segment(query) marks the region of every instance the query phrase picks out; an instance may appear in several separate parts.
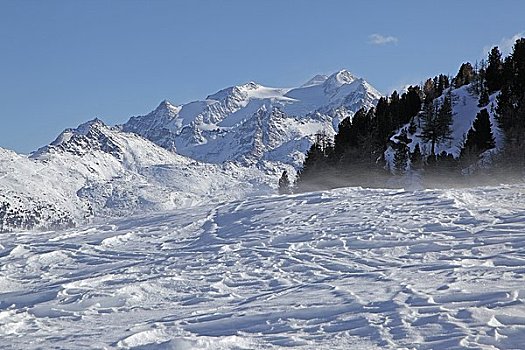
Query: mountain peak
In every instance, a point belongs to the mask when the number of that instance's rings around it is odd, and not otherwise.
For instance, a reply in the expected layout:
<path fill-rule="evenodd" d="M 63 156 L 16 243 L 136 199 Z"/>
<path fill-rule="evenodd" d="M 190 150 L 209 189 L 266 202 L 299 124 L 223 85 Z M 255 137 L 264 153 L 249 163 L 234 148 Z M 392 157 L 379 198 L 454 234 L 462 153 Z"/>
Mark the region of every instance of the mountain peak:
<path fill-rule="evenodd" d="M 325 81 L 331 85 L 333 85 L 340 86 L 345 84 L 349 84 L 356 80 L 357 78 L 351 73 L 347 70 L 343 69 L 329 76 Z"/>
<path fill-rule="evenodd" d="M 175 106 L 165 99 L 156 107 L 154 111 L 150 113 L 150 115 L 157 116 L 166 116 L 170 118 L 174 117 L 179 111 L 180 107 Z"/>
<path fill-rule="evenodd" d="M 328 78 L 328 75 L 318 74 L 316 75 L 301 86 L 302 87 L 306 87 L 310 86 L 319 85 L 325 82 Z"/>
<path fill-rule="evenodd" d="M 249 82 L 238 86 L 239 88 L 243 88 L 249 90 L 254 90 L 259 88 L 262 87 L 261 85 L 253 81 L 251 81 Z"/>
<path fill-rule="evenodd" d="M 74 131 L 75 132 L 86 135 L 91 129 L 99 129 L 107 126 L 102 120 L 97 117 L 94 118 L 84 123 L 79 125 Z"/>
<path fill-rule="evenodd" d="M 172 104 L 166 99 L 162 100 L 155 110 L 169 110 L 174 108 L 176 107 Z"/>
<path fill-rule="evenodd" d="M 224 88 L 208 96 L 204 99 L 173 107 L 167 101 L 163 101 L 156 111 L 145 116 L 133 117 L 121 129 L 125 131 L 132 131 L 169 150 L 176 149 L 179 154 L 201 161 L 216 163 L 234 159 L 240 159 L 247 154 L 253 155 L 246 145 L 251 145 L 255 139 L 267 144 L 263 153 L 259 154 L 261 163 L 269 159 L 280 161 L 285 158 L 293 164 L 298 164 L 299 158 L 291 155 L 297 154 L 297 146 L 302 152 L 308 150 L 311 134 L 322 128 L 329 128 L 332 134 L 342 118 L 350 116 L 362 107 L 369 108 L 376 104 L 381 94 L 347 70 L 343 69 L 329 75 L 317 74 L 301 87 L 287 88 L 265 86 L 252 81 Z"/>

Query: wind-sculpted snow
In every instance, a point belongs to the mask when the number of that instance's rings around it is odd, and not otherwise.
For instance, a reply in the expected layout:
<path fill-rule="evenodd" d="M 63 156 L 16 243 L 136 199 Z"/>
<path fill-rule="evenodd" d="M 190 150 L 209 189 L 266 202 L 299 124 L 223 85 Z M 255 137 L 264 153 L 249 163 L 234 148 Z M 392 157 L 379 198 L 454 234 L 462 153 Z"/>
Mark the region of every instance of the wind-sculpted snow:
<path fill-rule="evenodd" d="M 0 234 L 0 347 L 20 349 L 46 348 L 207 349 L 261 349 L 291 347 L 309 349 L 520 349 L 525 342 L 525 186 L 513 186 L 462 190 L 431 190 L 421 191 L 346 189 L 298 195 L 254 198 L 215 206 L 202 206 L 115 221 L 102 225 L 36 234 L 32 232 Z"/>

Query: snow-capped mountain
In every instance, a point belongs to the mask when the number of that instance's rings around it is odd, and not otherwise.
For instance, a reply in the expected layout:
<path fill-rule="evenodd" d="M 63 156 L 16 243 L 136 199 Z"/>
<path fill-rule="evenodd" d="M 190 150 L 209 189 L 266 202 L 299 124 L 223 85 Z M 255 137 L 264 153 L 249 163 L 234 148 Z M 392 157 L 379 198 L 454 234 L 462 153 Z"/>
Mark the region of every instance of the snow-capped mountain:
<path fill-rule="evenodd" d="M 266 184 L 272 182 L 256 169 L 242 168 L 233 164 L 218 165 L 200 163 L 164 149 L 136 134 L 122 132 L 119 128 L 108 126 L 96 119 L 81 125 L 77 128 L 64 130 L 50 145 L 43 147 L 28 157 L 5 150 L 0 150 L 0 231 L 22 228 L 29 229 L 36 228 L 47 229 L 73 226 L 92 217 L 121 216 L 147 211 L 165 210 L 214 201 L 237 199 L 248 193 L 257 193 L 269 188 Z"/>
<path fill-rule="evenodd" d="M 167 149 L 198 160 L 214 163 L 222 163 L 226 161 L 237 161 L 243 164 L 254 164 L 263 165 L 269 162 L 281 162 L 300 167 L 304 154 L 311 144 L 316 133 L 323 131 L 330 135 L 334 133 L 340 120 L 353 114 L 362 107 L 373 107 L 380 97 L 380 93 L 363 79 L 354 76 L 345 69 L 328 76 L 317 75 L 302 86 L 295 88 L 269 88 L 253 82 L 242 85 L 230 87 L 208 96 L 205 100 L 176 106 L 164 100 L 154 111 L 144 116 L 132 117 L 128 122 L 121 126 L 122 130 L 136 133 Z"/>
<path fill-rule="evenodd" d="M 131 118 L 125 125 L 110 127 L 97 118 L 74 128 L 65 130 L 51 143 L 26 156 L 5 150 L 0 150 L 0 231 L 22 228 L 60 228 L 72 226 L 94 217 L 121 216 L 151 210 L 163 210 L 210 202 L 237 199 L 249 194 L 270 193 L 277 183 L 278 175 L 284 169 L 292 170 L 301 166 L 305 154 L 319 130 L 332 135 L 340 120 L 363 107 L 372 107 L 381 95 L 364 80 L 344 70 L 328 76 L 318 75 L 300 87 L 288 89 L 266 87 L 252 82 L 247 84 L 227 88 L 209 96 L 204 100 L 176 106 L 164 100 L 153 112 L 145 116 Z"/>

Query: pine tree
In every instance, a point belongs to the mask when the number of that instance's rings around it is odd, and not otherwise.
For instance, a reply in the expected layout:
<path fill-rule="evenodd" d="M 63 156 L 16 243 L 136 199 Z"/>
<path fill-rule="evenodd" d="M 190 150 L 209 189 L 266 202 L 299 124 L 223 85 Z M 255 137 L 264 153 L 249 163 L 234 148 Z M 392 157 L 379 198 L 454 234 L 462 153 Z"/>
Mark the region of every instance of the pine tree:
<path fill-rule="evenodd" d="M 424 84 L 423 86 L 424 100 L 425 103 L 429 103 L 437 97 L 436 91 L 434 83 L 432 79 L 427 79 Z"/>
<path fill-rule="evenodd" d="M 423 129 L 420 137 L 426 142 L 431 142 L 431 156 L 435 156 L 435 145 L 449 139 L 452 131 L 451 127 L 453 119 L 452 98 L 451 87 L 448 91 L 443 99 L 443 103 L 439 106 L 436 101 L 425 105 L 422 116 L 423 122 Z"/>
<path fill-rule="evenodd" d="M 352 122 L 350 117 L 347 117 L 341 121 L 338 126 L 338 131 L 334 138 L 334 155 L 336 159 L 336 162 L 339 161 L 348 150 L 351 146 L 355 146 L 356 137 L 353 133 Z M 356 112 L 360 114 L 360 111 Z"/>
<path fill-rule="evenodd" d="M 410 165 L 411 169 L 416 170 L 421 169 L 423 161 L 423 157 L 420 149 L 419 142 L 415 147 L 413 152 L 410 153 Z"/>
<path fill-rule="evenodd" d="M 323 171 L 326 167 L 326 163 L 322 149 L 320 144 L 314 142 L 306 154 L 305 160 L 302 168 L 298 173 L 296 181 L 297 188 L 302 191 L 306 184 L 315 183 L 320 178 Z"/>
<path fill-rule="evenodd" d="M 388 100 L 385 98 L 380 98 L 376 107 L 375 112 L 373 117 L 376 118 L 377 126 L 377 132 L 378 142 L 385 144 L 393 132 L 395 123 L 394 122 L 393 117 Z"/>
<path fill-rule="evenodd" d="M 421 119 L 423 122 L 422 131 L 419 136 L 426 142 L 431 142 L 431 155 L 435 155 L 435 146 L 438 140 L 437 109 L 438 111 L 437 103 L 433 102 L 428 102 L 430 103 L 425 103 L 424 108 L 422 112 Z"/>
<path fill-rule="evenodd" d="M 517 40 L 514 46 L 511 55 L 505 58 L 502 71 L 503 83 L 500 92 L 497 97 L 496 119 L 500 128 L 504 131 L 505 139 L 505 147 L 500 161 L 500 165 L 521 173 L 525 167 L 525 38 Z"/>
<path fill-rule="evenodd" d="M 397 91 L 395 90 L 394 90 L 391 95 L 388 102 L 389 102 L 388 108 L 389 110 L 389 114 L 391 115 L 392 127 L 389 134 L 393 134 L 394 129 L 397 129 L 400 125 L 400 113 L 402 108 L 401 103 L 401 99 Z"/>
<path fill-rule="evenodd" d="M 489 102 L 489 92 L 487 87 L 486 76 L 486 62 L 482 59 L 479 66 L 479 69 L 476 70 L 476 72 L 473 83 L 472 83 L 474 91 L 479 96 L 478 105 L 480 107 L 485 107 Z"/>
<path fill-rule="evenodd" d="M 421 109 L 422 100 L 421 102 L 421 90 L 417 85 L 416 87 L 410 86 L 407 91 L 407 92 L 402 95 L 401 100 L 403 107 L 403 111 L 399 117 L 399 121 L 401 124 L 405 124 L 412 120 L 419 112 Z"/>
<path fill-rule="evenodd" d="M 490 101 L 489 100 L 489 92 L 487 87 L 486 84 L 482 83 L 480 87 L 480 95 L 478 103 L 478 107 L 483 107 L 487 106 Z"/>
<path fill-rule="evenodd" d="M 402 129 L 399 136 L 395 137 L 398 141 L 397 143 L 394 143 L 395 154 L 394 155 L 394 169 L 396 174 L 404 174 L 408 166 L 409 156 L 409 149 L 408 145 L 412 140 L 408 138 L 406 129 Z"/>
<path fill-rule="evenodd" d="M 513 47 L 513 52 L 511 53 L 512 61 L 513 78 L 512 81 L 513 90 L 518 100 L 518 103 L 522 103 L 525 98 L 525 38 L 521 38 L 516 41 Z"/>
<path fill-rule="evenodd" d="M 489 54 L 488 59 L 488 64 L 486 70 L 486 79 L 487 87 L 490 94 L 498 90 L 500 90 L 503 82 L 503 67 L 502 56 L 497 46 L 493 47 Z"/>
<path fill-rule="evenodd" d="M 482 109 L 477 115 L 472 127 L 469 131 L 467 135 L 465 143 L 463 148 L 462 153 L 466 152 L 477 155 L 481 154 L 487 150 L 495 147 L 495 141 L 491 129 L 490 117 L 488 112 L 486 109 Z"/>
<path fill-rule="evenodd" d="M 462 64 L 460 68 L 458 73 L 454 79 L 454 86 L 457 88 L 461 87 L 461 86 L 469 84 L 474 78 L 474 69 L 470 63 L 468 62 Z"/>
<path fill-rule="evenodd" d="M 315 188 L 326 187 L 325 179 L 327 174 L 330 174 L 333 170 L 333 161 L 335 158 L 334 151 L 334 147 L 329 136 L 323 130 L 315 135 L 315 141 L 307 152 L 303 167 L 298 173 L 296 183 L 298 189 L 302 190 L 307 187 Z"/>
<path fill-rule="evenodd" d="M 496 110 L 496 117 L 500 127 L 504 130 L 507 142 L 516 143 L 520 144 L 525 143 L 525 108 L 525 39 L 518 39 L 515 44 L 512 53 L 505 61 L 503 70 L 504 82 L 499 95 L 497 97 L 498 104 Z"/>
<path fill-rule="evenodd" d="M 452 133 L 451 127 L 453 120 L 452 94 L 450 87 L 444 98 L 441 106 L 439 109 L 437 118 L 438 134 L 438 141 L 441 142 L 450 139 L 451 131 Z"/>
<path fill-rule="evenodd" d="M 291 192 L 291 184 L 286 170 L 284 171 L 283 172 L 281 177 L 279 180 L 279 194 L 290 194 Z"/>

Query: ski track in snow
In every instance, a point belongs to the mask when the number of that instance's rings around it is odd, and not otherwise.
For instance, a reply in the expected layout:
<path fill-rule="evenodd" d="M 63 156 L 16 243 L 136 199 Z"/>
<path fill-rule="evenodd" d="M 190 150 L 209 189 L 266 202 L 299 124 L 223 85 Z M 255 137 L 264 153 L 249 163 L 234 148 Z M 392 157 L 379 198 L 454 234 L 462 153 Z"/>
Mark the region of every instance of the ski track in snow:
<path fill-rule="evenodd" d="M 39 348 L 210 349 L 263 349 L 289 347 L 313 349 L 520 349 L 525 343 L 525 190 L 522 185 L 462 190 L 431 190 L 421 191 L 346 189 L 288 196 L 272 196 L 117 220 L 109 223 L 57 232 L 0 233 L 0 347 L 20 349 Z"/>

